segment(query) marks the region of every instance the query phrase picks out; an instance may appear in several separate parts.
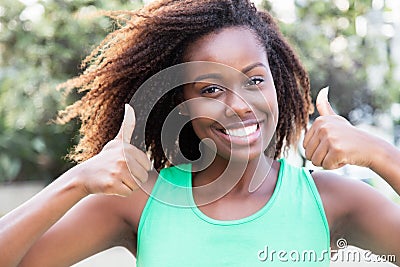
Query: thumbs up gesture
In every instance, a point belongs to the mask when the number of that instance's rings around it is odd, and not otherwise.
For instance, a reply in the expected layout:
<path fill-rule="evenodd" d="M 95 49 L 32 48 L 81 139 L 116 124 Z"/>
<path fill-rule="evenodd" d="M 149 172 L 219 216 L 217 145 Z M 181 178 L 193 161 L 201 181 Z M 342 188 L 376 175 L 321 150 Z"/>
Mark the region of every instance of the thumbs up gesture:
<path fill-rule="evenodd" d="M 361 166 L 370 166 L 371 162 L 371 152 L 369 146 L 369 135 L 351 125 L 346 119 L 336 114 L 332 108 L 328 100 L 328 88 L 324 88 L 318 94 L 316 102 L 316 106 L 320 116 L 315 120 L 310 129 L 306 132 L 303 144 L 305 151 L 306 158 L 311 161 L 316 166 L 321 166 L 326 169 L 335 169 L 343 166 L 347 164 L 351 164 Z"/>
<path fill-rule="evenodd" d="M 115 138 L 107 143 L 99 154 L 75 167 L 79 169 L 77 177 L 82 185 L 86 194 L 95 194 L 100 193 L 113 195 L 128 196 L 134 190 L 138 188 L 138 183 L 147 181 L 148 177 L 148 172 L 151 168 L 151 163 L 146 154 L 134 146 L 130 144 L 130 140 L 135 127 L 135 116 L 133 108 L 126 103 L 124 119 L 118 134 Z"/>

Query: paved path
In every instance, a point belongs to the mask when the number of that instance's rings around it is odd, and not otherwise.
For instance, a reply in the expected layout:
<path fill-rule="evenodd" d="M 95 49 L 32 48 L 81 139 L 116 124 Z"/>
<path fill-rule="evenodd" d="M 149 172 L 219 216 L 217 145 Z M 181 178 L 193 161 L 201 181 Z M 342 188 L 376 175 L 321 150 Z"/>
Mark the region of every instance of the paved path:
<path fill-rule="evenodd" d="M 134 267 L 136 266 L 135 262 L 135 258 L 125 249 L 120 247 L 116 247 L 103 252 L 89 258 L 79 263 L 72 266 L 73 267 L 116 267 L 114 266 L 121 267 Z"/>

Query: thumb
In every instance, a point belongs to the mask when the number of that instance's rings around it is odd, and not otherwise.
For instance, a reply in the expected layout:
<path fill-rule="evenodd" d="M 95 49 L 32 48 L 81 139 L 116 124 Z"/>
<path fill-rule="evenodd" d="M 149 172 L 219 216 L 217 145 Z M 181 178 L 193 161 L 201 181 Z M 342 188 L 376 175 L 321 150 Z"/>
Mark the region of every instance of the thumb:
<path fill-rule="evenodd" d="M 318 93 L 316 101 L 316 106 L 318 111 L 321 116 L 330 115 L 336 115 L 335 111 L 332 108 L 329 102 L 328 97 L 329 87 L 326 87 L 322 89 Z"/>
<path fill-rule="evenodd" d="M 133 133 L 135 126 L 135 122 L 136 122 L 134 109 L 128 104 L 125 104 L 125 109 L 124 118 L 122 124 L 118 133 L 116 137 L 116 139 L 120 139 L 124 142 L 126 143 L 130 143 L 131 137 Z"/>

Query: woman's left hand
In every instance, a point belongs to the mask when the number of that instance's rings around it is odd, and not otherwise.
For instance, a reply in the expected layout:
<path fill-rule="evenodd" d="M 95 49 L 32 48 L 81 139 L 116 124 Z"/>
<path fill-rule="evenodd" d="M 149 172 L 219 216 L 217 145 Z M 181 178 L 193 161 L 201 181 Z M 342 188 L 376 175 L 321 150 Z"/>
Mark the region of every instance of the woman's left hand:
<path fill-rule="evenodd" d="M 375 142 L 375 138 L 351 125 L 346 119 L 336 114 L 330 105 L 328 99 L 328 87 L 320 91 L 317 97 L 316 106 L 320 116 L 315 120 L 310 129 L 306 132 L 303 144 L 305 151 L 306 158 L 311 161 L 316 166 L 321 166 L 326 169 L 335 169 L 343 166 L 347 164 L 369 167 L 374 153 L 373 145 Z"/>

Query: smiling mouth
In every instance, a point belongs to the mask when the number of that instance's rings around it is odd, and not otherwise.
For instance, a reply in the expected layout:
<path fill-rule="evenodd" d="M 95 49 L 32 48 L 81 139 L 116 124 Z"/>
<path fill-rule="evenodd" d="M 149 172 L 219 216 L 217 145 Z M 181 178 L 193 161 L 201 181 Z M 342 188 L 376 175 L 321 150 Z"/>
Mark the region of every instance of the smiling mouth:
<path fill-rule="evenodd" d="M 215 133 L 223 140 L 228 143 L 237 145 L 241 146 L 245 145 L 245 146 L 256 143 L 260 140 L 261 132 L 261 126 L 264 121 L 251 120 L 246 121 L 238 123 L 233 123 L 224 127 L 219 126 L 218 128 L 214 128 Z"/>
<path fill-rule="evenodd" d="M 223 134 L 234 137 L 245 137 L 250 135 L 256 132 L 259 128 L 259 123 L 257 123 L 244 127 L 228 129 L 219 129 Z"/>

